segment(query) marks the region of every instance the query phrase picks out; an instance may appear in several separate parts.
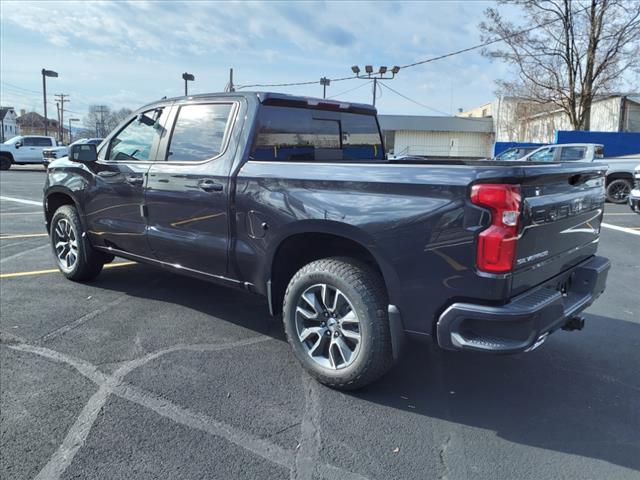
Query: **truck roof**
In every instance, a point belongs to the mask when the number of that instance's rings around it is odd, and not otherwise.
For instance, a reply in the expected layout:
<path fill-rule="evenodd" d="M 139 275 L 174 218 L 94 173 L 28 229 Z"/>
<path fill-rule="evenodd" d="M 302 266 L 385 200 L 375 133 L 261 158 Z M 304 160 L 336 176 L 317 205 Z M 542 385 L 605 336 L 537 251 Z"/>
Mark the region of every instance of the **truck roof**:
<path fill-rule="evenodd" d="M 184 96 L 165 98 L 149 103 L 143 107 L 151 107 L 156 104 L 191 99 L 212 99 L 233 97 L 257 98 L 260 103 L 267 105 L 295 106 L 300 107 L 314 107 L 361 113 L 375 115 L 377 111 L 373 105 L 325 99 L 315 97 L 299 96 L 273 92 L 244 91 L 242 92 L 217 92 L 207 93 Z"/>

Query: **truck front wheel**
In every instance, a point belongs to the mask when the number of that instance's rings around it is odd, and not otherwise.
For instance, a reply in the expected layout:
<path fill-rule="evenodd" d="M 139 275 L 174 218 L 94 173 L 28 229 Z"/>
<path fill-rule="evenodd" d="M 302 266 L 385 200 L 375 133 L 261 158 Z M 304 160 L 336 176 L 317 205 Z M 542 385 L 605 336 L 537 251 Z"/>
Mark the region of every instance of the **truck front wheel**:
<path fill-rule="evenodd" d="M 299 270 L 291 280 L 286 291 L 283 307 L 283 321 L 286 335 L 296 357 L 305 369 L 321 383 L 336 389 L 351 390 L 365 386 L 382 376 L 392 366 L 392 353 L 387 309 L 388 303 L 384 284 L 379 274 L 366 264 L 348 258 L 332 257 L 309 263 Z"/>
<path fill-rule="evenodd" d="M 68 279 L 76 281 L 89 280 L 95 278 L 101 271 L 106 260 L 101 257 L 98 252 L 93 249 L 85 235 L 76 208 L 70 205 L 62 205 L 54 214 L 51 222 L 50 239 L 54 255 L 60 270 Z"/>

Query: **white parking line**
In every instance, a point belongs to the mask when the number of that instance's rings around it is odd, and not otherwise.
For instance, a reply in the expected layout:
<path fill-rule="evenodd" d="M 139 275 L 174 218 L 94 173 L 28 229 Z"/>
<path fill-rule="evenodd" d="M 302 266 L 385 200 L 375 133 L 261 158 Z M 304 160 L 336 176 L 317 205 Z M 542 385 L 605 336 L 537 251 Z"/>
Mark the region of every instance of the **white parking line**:
<path fill-rule="evenodd" d="M 0 200 L 30 205 L 33 205 L 42 206 L 42 202 L 31 200 L 16 198 L 14 197 L 0 196 Z"/>
<path fill-rule="evenodd" d="M 640 236 L 640 231 L 634 230 L 630 228 L 622 227 L 619 226 L 606 223 L 602 222 L 601 226 L 605 228 L 631 234 Z"/>

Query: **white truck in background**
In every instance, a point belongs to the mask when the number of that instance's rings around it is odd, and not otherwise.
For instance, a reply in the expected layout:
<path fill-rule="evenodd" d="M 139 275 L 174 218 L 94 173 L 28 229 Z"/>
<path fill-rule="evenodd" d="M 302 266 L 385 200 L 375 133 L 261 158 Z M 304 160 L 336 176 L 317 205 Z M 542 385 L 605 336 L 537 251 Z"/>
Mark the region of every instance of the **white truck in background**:
<path fill-rule="evenodd" d="M 57 146 L 57 142 L 53 137 L 47 136 L 25 135 L 27 136 L 17 136 L 10 139 L 0 145 L 0 170 L 8 170 L 12 165 L 31 164 L 43 164 L 42 153 L 44 149 Z"/>
<path fill-rule="evenodd" d="M 609 202 L 620 204 L 626 203 L 628 197 L 633 187 L 634 181 L 634 169 L 640 162 L 640 154 L 620 157 L 604 158 L 604 148 L 602 144 L 575 143 L 571 144 L 554 144 L 540 147 L 520 158 L 519 161 L 549 162 L 570 162 L 574 161 L 585 162 L 597 161 L 608 164 L 605 182 L 606 197 Z"/>

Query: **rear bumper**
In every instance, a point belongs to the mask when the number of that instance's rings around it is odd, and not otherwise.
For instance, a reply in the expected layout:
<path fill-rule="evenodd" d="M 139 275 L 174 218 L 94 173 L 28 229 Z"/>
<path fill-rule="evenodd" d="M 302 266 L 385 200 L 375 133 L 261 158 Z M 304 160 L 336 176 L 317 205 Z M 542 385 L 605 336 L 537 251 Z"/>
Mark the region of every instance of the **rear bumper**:
<path fill-rule="evenodd" d="M 454 350 L 470 350 L 497 353 L 516 353 L 530 350 L 541 344 L 548 335 L 565 324 L 568 319 L 578 314 L 589 306 L 604 290 L 607 276 L 610 266 L 609 260 L 603 257 L 593 257 L 588 260 L 540 285 L 514 298 L 507 304 L 500 306 L 490 306 L 468 303 L 455 303 L 445 310 L 437 322 L 437 342 L 442 348 Z"/>

